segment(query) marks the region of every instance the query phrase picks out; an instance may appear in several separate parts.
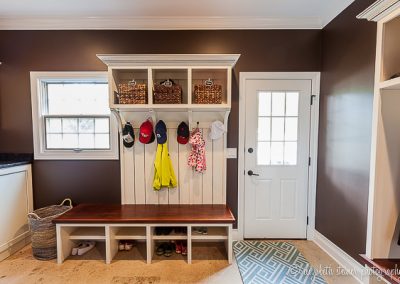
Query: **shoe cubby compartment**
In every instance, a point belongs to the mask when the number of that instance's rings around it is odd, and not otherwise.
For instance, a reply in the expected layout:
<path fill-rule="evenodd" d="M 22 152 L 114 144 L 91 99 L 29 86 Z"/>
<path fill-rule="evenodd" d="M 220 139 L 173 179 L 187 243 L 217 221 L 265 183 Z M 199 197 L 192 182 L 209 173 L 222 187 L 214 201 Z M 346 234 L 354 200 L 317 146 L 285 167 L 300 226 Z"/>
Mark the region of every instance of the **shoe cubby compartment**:
<path fill-rule="evenodd" d="M 222 102 L 218 104 L 228 104 L 228 86 L 230 89 L 230 85 L 228 85 L 228 79 L 230 76 L 230 69 L 226 68 L 219 69 L 201 68 L 192 69 L 192 89 L 191 87 L 192 95 L 192 104 L 196 104 L 199 105 L 203 102 L 197 102 L 195 94 L 195 86 L 198 86 L 210 84 L 211 81 L 214 86 L 220 85 L 222 89 Z M 209 102 L 204 104 L 210 104 Z"/>
<path fill-rule="evenodd" d="M 178 69 L 172 69 L 166 68 L 164 69 L 152 69 L 153 92 L 153 104 L 160 104 L 159 102 L 155 101 L 154 96 L 154 84 L 159 84 L 167 80 L 173 81 L 174 84 L 181 86 L 182 91 L 182 95 L 181 104 L 188 104 L 188 79 L 189 81 L 188 74 L 188 69 L 184 68 Z M 164 104 L 169 104 L 167 103 L 161 103 Z"/>
<path fill-rule="evenodd" d="M 144 104 L 148 104 L 149 93 L 149 89 L 151 89 L 151 85 L 149 88 L 149 83 L 148 76 L 149 70 L 145 68 L 141 69 L 128 68 L 124 69 L 113 69 L 110 73 L 112 77 L 110 81 L 110 94 L 114 95 L 109 99 L 111 99 L 110 103 L 112 104 L 119 105 L 120 103 L 118 97 L 120 89 L 118 88 L 119 84 L 123 84 L 131 86 L 139 84 L 146 84 L 146 103 L 140 102 L 142 103 L 137 103 L 139 106 Z"/>
<path fill-rule="evenodd" d="M 192 229 L 191 238 L 193 241 L 198 240 L 227 240 L 228 238 L 228 228 L 226 227 L 213 226 L 209 227 L 200 227 L 192 226 Z M 207 233 L 205 234 L 198 231 L 204 231 L 204 228 L 205 229 Z"/>
<path fill-rule="evenodd" d="M 109 231 L 109 256 L 107 259 L 107 264 L 113 261 L 122 260 L 140 260 L 146 262 L 147 260 L 147 227 L 138 225 L 109 225 L 108 229 Z M 130 242 L 133 244 L 132 249 L 128 251 L 119 249 L 119 244 L 124 241 Z"/>
<path fill-rule="evenodd" d="M 224 242 L 218 241 L 197 241 L 193 240 L 192 247 L 192 261 L 207 260 L 211 261 L 218 260 L 226 260 L 228 257 L 226 247 Z"/>
<path fill-rule="evenodd" d="M 70 224 L 65 224 L 62 226 L 56 226 L 57 236 L 57 257 L 59 263 L 66 259 L 86 260 L 100 260 L 104 261 L 106 258 L 106 233 L 105 226 L 88 224 L 76 225 Z M 71 253 L 73 248 L 78 246 L 81 241 L 95 241 L 96 243 L 95 247 L 83 255 L 79 256 L 78 255 L 72 256 Z"/>

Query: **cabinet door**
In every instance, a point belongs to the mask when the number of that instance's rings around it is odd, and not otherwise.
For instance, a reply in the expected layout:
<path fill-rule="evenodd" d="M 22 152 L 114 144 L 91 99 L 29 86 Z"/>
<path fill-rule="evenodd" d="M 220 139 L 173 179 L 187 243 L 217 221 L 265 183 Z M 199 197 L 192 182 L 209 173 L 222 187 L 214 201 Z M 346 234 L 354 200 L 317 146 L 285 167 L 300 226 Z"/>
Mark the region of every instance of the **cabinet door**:
<path fill-rule="evenodd" d="M 18 172 L 2 175 L 0 175 L 0 251 L 1 251 L 7 248 L 9 243 L 11 244 L 13 240 L 15 240 L 29 230 L 27 223 L 27 218 L 29 202 L 28 198 L 27 181 L 27 171 Z"/>

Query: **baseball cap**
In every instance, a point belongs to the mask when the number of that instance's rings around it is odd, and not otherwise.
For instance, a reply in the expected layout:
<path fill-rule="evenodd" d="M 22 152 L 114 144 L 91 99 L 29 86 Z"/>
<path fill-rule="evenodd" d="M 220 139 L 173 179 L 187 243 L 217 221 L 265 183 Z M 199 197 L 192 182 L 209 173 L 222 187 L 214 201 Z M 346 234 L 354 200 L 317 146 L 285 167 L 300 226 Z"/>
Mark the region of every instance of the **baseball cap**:
<path fill-rule="evenodd" d="M 226 131 L 225 125 L 220 121 L 216 120 L 217 121 L 212 122 L 210 129 L 210 131 L 209 135 L 210 139 L 215 140 L 221 138 Z"/>
<path fill-rule="evenodd" d="M 177 140 L 179 144 L 183 144 L 183 145 L 188 143 L 189 137 L 190 134 L 188 125 L 184 122 L 181 122 L 178 127 L 177 130 Z"/>
<path fill-rule="evenodd" d="M 160 144 L 164 144 L 167 140 L 167 128 L 163 120 L 159 120 L 156 125 L 155 130 L 156 135 L 157 139 L 157 143 Z"/>
<path fill-rule="evenodd" d="M 131 122 L 127 122 L 124 126 L 122 133 L 123 143 L 125 147 L 130 148 L 134 145 L 134 143 L 135 137 L 133 127 L 130 123 Z"/>
<path fill-rule="evenodd" d="M 141 124 L 139 134 L 139 141 L 144 144 L 148 144 L 153 142 L 155 139 L 153 129 L 153 125 L 151 121 L 149 120 L 147 120 Z"/>

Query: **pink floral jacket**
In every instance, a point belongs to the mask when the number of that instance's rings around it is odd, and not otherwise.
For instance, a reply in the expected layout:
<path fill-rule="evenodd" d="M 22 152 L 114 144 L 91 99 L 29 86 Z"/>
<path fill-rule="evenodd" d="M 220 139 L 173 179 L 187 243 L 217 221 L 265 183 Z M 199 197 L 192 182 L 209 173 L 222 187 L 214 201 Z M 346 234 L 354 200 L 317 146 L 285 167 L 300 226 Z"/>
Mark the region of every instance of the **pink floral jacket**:
<path fill-rule="evenodd" d="M 191 134 L 189 141 L 189 142 L 192 146 L 192 149 L 189 155 L 188 160 L 188 165 L 193 168 L 196 172 L 202 173 L 206 170 L 206 166 L 205 145 L 205 141 L 203 138 L 202 133 L 199 129 L 195 129 Z"/>

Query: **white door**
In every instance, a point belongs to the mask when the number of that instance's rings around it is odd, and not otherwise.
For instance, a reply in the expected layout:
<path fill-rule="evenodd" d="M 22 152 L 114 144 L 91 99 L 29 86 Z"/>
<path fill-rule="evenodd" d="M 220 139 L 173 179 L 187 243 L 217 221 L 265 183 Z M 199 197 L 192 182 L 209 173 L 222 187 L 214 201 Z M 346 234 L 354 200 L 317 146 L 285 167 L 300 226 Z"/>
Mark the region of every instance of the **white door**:
<path fill-rule="evenodd" d="M 307 218 L 309 151 L 311 86 L 312 80 L 268 80 L 250 80 L 246 82 L 245 155 L 245 213 L 244 238 L 306 238 Z"/>

